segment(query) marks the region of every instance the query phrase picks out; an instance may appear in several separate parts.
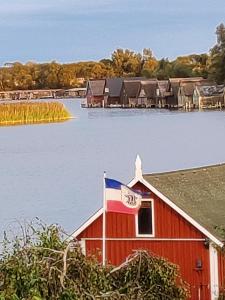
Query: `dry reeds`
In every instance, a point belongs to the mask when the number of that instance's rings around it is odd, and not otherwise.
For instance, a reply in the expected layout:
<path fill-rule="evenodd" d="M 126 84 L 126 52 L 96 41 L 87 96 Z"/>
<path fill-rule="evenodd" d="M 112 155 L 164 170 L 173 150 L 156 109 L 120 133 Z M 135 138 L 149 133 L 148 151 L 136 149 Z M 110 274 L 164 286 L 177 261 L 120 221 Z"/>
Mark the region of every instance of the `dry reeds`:
<path fill-rule="evenodd" d="M 20 102 L 16 103 L 6 103 L 0 104 L 0 126 L 11 125 L 28 124 L 37 123 L 54 122 L 58 122 L 67 120 L 71 118 L 70 114 L 62 103 L 56 102 Z"/>

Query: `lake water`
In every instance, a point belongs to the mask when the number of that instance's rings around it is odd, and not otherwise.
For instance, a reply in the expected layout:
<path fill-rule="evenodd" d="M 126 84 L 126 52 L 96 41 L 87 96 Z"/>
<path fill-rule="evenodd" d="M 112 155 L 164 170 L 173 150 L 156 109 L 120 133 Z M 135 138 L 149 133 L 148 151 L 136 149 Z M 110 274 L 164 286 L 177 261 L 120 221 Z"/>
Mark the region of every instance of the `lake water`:
<path fill-rule="evenodd" d="M 65 104 L 76 118 L 63 123 L 8 127 L 0 127 L 0 235 L 11 227 L 17 220 L 31 220 L 38 217 L 47 223 L 59 223 L 69 234 L 100 207 L 102 202 L 102 184 L 103 172 L 106 171 L 108 176 L 127 183 L 131 180 L 134 174 L 134 164 L 137 153 L 141 156 L 144 173 L 157 172 L 194 167 L 225 162 L 225 112 L 221 111 L 191 112 L 185 112 L 161 110 L 153 110 L 87 109 L 81 109 L 79 100 L 64 100 Z"/>

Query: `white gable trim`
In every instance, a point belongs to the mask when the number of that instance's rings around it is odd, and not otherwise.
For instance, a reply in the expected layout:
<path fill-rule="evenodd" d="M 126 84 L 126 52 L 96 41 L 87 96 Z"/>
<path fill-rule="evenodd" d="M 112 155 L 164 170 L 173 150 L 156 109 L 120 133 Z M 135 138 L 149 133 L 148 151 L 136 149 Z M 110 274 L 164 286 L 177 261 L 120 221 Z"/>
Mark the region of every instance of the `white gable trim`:
<path fill-rule="evenodd" d="M 148 188 L 156 195 L 167 204 L 183 217 L 190 223 L 206 236 L 213 242 L 218 245 L 218 246 L 223 247 L 223 243 L 215 237 L 207 230 L 202 226 L 186 213 L 175 204 L 168 198 L 165 196 L 159 191 L 149 183 L 142 177 L 143 178 L 134 178 L 128 185 L 130 188 L 138 182 L 140 182 L 143 184 Z"/>
<path fill-rule="evenodd" d="M 84 223 L 75 231 L 69 236 L 68 241 L 75 239 L 80 233 L 81 233 L 90 225 L 99 217 L 103 214 L 103 208 L 101 208 Z"/>

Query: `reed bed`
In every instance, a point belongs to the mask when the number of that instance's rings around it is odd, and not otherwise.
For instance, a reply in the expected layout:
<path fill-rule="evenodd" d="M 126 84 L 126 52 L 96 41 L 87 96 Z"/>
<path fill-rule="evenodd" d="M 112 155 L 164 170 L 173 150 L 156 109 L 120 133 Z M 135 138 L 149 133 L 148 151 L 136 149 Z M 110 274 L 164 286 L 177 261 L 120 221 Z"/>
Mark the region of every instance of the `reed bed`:
<path fill-rule="evenodd" d="M 17 103 L 6 103 L 0 104 L 0 126 L 26 124 L 41 123 L 56 122 L 65 121 L 73 117 L 71 115 L 62 103 L 56 102 L 19 102 Z"/>

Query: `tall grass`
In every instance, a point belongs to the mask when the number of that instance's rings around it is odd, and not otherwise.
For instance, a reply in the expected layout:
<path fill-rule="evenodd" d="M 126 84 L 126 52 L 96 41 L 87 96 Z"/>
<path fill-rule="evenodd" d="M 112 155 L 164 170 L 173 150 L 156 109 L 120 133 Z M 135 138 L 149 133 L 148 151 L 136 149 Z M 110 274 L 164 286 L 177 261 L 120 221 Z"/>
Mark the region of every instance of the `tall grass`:
<path fill-rule="evenodd" d="M 56 102 L 20 102 L 18 103 L 6 103 L 0 104 L 0 125 L 6 125 L 29 124 L 36 123 L 55 122 L 64 121 L 71 118 L 70 114 L 62 103 Z"/>

